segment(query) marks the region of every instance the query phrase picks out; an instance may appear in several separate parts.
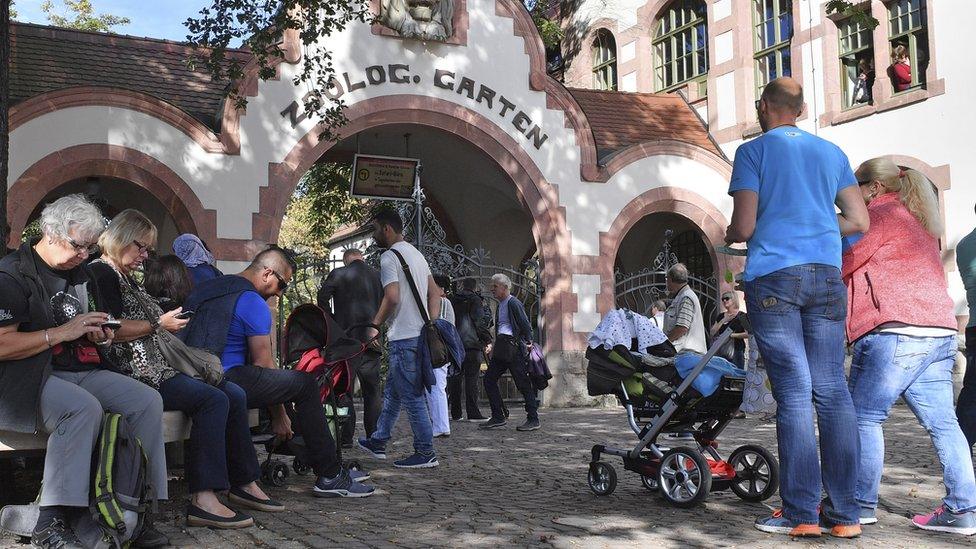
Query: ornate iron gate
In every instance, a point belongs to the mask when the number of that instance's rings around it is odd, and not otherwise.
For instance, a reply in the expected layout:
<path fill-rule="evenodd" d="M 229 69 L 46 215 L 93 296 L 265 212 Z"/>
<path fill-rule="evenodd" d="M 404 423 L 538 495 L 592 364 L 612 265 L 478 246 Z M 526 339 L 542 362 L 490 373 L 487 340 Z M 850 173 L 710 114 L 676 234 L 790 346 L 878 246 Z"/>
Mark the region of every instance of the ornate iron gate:
<path fill-rule="evenodd" d="M 617 308 L 626 308 L 644 315 L 649 315 L 652 303 L 660 299 L 667 302 L 669 298 L 666 285 L 666 273 L 675 264 L 681 262 L 678 253 L 672 248 L 671 239 L 674 232 L 669 229 L 665 231 L 665 241 L 650 267 L 633 273 L 615 272 L 615 303 Z M 714 275 L 705 279 L 691 274 L 689 284 L 699 297 L 707 329 L 718 308 L 718 284 Z"/>

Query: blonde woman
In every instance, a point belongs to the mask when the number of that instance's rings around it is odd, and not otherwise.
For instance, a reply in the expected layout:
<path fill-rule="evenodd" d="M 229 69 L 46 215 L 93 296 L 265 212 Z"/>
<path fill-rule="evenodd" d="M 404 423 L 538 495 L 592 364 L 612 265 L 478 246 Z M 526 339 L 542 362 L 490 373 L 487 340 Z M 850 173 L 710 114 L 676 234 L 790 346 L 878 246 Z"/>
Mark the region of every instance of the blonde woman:
<path fill-rule="evenodd" d="M 848 290 L 847 334 L 853 357 L 849 383 L 857 417 L 861 448 L 856 499 L 861 508 L 861 524 L 877 523 L 876 510 L 884 460 L 884 438 L 882 426 L 896 400 L 903 398 L 929 433 L 943 467 L 946 495 L 941 506 L 931 514 L 914 516 L 913 524 L 922 529 L 970 535 L 976 534 L 976 485 L 970 448 L 954 414 L 952 373 L 956 348 L 956 321 L 942 265 L 939 239 L 942 229 L 937 198 L 930 181 L 915 170 L 901 168 L 884 156 L 864 162 L 855 173 L 870 215 L 870 230 L 844 254 L 842 275 Z"/>
<path fill-rule="evenodd" d="M 165 313 L 133 277 L 156 244 L 157 230 L 151 221 L 138 211 L 129 209 L 117 215 L 98 240 L 104 255 L 91 265 L 101 309 L 121 319 L 122 323 L 108 352 L 118 367 L 126 374 L 158 390 L 162 396 L 164 410 L 181 410 L 192 419 L 186 468 L 191 497 L 186 512 L 188 525 L 222 528 L 241 528 L 253 525 L 253 518 L 230 508 L 217 499 L 216 492 L 229 490 L 229 500 L 237 505 L 264 511 L 280 511 L 285 507 L 267 496 L 256 483 L 260 470 L 250 435 L 246 395 L 240 387 L 226 380 L 217 388 L 178 372 L 169 366 L 160 351 L 155 331 L 158 326 L 175 333 L 188 323 L 180 315 L 182 307 Z"/>
<path fill-rule="evenodd" d="M 745 369 L 745 343 L 749 336 L 742 324 L 742 319 L 747 314 L 740 311 L 740 305 L 736 293 L 731 291 L 725 291 L 720 298 L 725 312 L 718 315 L 715 322 L 710 329 L 710 334 L 712 338 L 723 332 L 726 328 L 731 326 L 733 331 L 731 338 L 727 344 L 717 354 L 728 360 L 741 369 Z"/>

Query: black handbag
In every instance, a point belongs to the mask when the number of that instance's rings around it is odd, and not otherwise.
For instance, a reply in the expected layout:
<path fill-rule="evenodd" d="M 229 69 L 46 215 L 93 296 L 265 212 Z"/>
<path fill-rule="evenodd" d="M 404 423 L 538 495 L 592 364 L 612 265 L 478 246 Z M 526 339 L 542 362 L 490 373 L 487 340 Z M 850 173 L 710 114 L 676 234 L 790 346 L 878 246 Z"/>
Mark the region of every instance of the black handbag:
<path fill-rule="evenodd" d="M 432 366 L 436 368 L 443 367 L 453 360 L 447 344 L 434 322 L 430 319 L 408 265 L 402 255 L 396 250 L 391 248 L 390 251 L 398 258 L 424 323 L 422 334 L 425 338 Z"/>

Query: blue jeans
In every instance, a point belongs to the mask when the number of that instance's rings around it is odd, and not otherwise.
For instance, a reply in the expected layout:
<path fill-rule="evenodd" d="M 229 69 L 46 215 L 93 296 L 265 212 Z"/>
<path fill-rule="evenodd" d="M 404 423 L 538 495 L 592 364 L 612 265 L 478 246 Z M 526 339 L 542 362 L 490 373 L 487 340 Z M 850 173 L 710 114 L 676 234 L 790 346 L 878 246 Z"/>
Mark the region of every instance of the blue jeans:
<path fill-rule="evenodd" d="M 429 456 L 434 454 L 432 425 L 429 416 L 425 393 L 415 394 L 413 381 L 421 374 L 416 356 L 420 337 L 389 342 L 389 369 L 384 392 L 383 405 L 375 432 L 371 436 L 371 440 L 384 447 L 391 438 L 393 429 L 399 417 L 401 406 L 406 407 L 414 439 L 414 448 L 417 453 Z"/>
<path fill-rule="evenodd" d="M 833 524 L 853 525 L 859 523 L 859 508 L 855 499 L 857 476 L 855 464 L 860 453 L 855 410 L 847 386 L 844 370 L 847 291 L 837 268 L 819 264 L 804 264 L 783 269 L 745 283 L 746 301 L 757 344 L 763 357 L 777 407 L 777 437 L 781 467 L 780 486 L 784 516 L 795 523 L 817 524 L 822 486 L 830 497 L 822 510 Z M 818 461 L 816 430 L 814 426 L 814 407 L 819 428 L 821 465 Z"/>
<path fill-rule="evenodd" d="M 945 505 L 951 512 L 967 512 L 976 510 L 976 482 L 970 450 L 953 410 L 953 389 L 952 372 L 957 344 L 955 336 L 939 337 L 916 337 L 884 333 L 873 333 L 860 338 L 853 346 L 853 359 L 849 383 L 856 411 L 861 443 L 860 469 L 857 487 L 857 499 L 862 508 L 876 509 L 883 467 L 885 447 L 882 425 L 887 418 L 891 407 L 901 395 L 929 434 L 943 467 L 946 490 Z"/>
<path fill-rule="evenodd" d="M 190 492 L 195 493 L 207 490 L 220 491 L 249 484 L 259 478 L 260 472 L 254 446 L 251 440 L 248 417 L 247 396 L 242 388 L 225 380 L 218 388 L 181 373 L 161 383 L 159 390 L 165 410 L 178 410 L 187 414 L 192 421 L 186 459 L 186 471 Z"/>

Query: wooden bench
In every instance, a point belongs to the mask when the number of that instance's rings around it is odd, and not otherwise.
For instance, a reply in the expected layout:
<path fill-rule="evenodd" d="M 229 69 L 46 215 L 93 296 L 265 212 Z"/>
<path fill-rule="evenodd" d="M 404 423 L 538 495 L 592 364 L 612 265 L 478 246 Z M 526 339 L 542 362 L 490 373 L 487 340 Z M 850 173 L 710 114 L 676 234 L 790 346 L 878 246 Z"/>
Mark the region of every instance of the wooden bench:
<path fill-rule="evenodd" d="M 0 459 L 16 457 L 27 454 L 35 454 L 40 451 L 46 450 L 47 442 L 47 434 L 40 433 L 32 434 L 0 431 Z M 184 413 L 177 411 L 165 411 L 163 417 L 163 438 L 166 443 L 182 441 L 189 438 L 191 421 Z M 249 411 L 249 423 L 251 427 L 258 426 L 258 410 L 254 409 Z"/>

